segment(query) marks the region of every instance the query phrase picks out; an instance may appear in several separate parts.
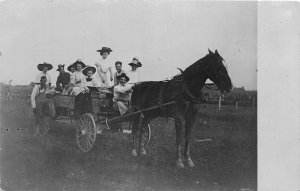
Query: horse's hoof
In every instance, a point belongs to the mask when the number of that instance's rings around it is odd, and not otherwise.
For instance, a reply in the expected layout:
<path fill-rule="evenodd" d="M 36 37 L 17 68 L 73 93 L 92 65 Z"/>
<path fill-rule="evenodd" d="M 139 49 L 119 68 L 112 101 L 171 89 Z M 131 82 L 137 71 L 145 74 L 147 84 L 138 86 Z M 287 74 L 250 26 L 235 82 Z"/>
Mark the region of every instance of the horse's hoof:
<path fill-rule="evenodd" d="M 191 158 L 189 158 L 185 160 L 187 161 L 187 166 L 191 168 L 193 168 L 195 166 Z"/>
<path fill-rule="evenodd" d="M 177 160 L 176 162 L 176 166 L 179 168 L 184 168 L 185 167 L 182 161 L 183 160 Z"/>
<path fill-rule="evenodd" d="M 137 152 L 136 149 L 133 149 L 132 152 L 132 156 L 136 157 L 137 156 Z"/>
<path fill-rule="evenodd" d="M 143 149 L 141 149 L 140 153 L 142 156 L 146 156 L 147 154 L 146 155 L 146 151 L 143 147 Z"/>

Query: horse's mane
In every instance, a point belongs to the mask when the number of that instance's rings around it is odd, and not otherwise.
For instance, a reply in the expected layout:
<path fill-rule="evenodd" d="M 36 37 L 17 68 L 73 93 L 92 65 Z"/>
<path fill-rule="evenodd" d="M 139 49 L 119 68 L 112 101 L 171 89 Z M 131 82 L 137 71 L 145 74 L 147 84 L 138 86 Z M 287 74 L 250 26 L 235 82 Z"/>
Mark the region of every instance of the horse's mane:
<path fill-rule="evenodd" d="M 183 73 L 185 75 L 183 76 L 188 76 L 194 73 L 199 71 L 199 68 L 203 67 L 203 64 L 207 62 L 206 61 L 210 59 L 211 58 L 211 54 L 208 54 L 206 55 L 202 58 L 198 60 L 191 65 L 186 68 L 183 72 L 176 75 L 171 78 L 173 79 L 177 79 L 181 77 Z"/>

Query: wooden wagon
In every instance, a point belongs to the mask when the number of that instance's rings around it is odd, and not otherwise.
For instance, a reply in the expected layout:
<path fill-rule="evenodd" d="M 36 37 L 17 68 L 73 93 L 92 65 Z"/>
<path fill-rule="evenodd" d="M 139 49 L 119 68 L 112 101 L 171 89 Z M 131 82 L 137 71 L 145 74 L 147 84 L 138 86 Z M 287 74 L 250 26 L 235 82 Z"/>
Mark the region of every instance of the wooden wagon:
<path fill-rule="evenodd" d="M 44 134 L 46 134 L 53 124 L 54 122 L 58 122 L 62 119 L 69 121 L 75 121 L 71 123 L 76 129 L 76 134 L 77 144 L 81 151 L 86 152 L 91 150 L 96 140 L 97 135 L 101 134 L 104 132 L 110 132 L 116 129 L 115 126 L 122 127 L 117 129 L 118 130 L 129 135 L 131 138 L 133 121 L 132 120 L 134 116 L 140 114 L 142 111 L 133 112 L 120 116 L 119 112 L 113 111 L 113 100 L 112 102 L 113 95 L 110 93 L 105 92 L 105 93 L 94 92 L 89 95 L 91 100 L 92 106 L 92 112 L 84 113 L 80 116 L 76 117 L 74 113 L 75 101 L 75 96 L 58 94 L 48 99 L 52 102 L 55 109 L 60 108 L 64 108 L 64 115 L 57 113 L 56 117 L 52 117 L 46 114 L 41 118 L 41 124 Z M 143 139 L 145 146 L 150 142 L 151 136 L 151 127 L 149 123 L 145 130 L 145 134 Z M 127 121 L 127 125 L 120 125 L 120 123 L 123 123 Z"/>

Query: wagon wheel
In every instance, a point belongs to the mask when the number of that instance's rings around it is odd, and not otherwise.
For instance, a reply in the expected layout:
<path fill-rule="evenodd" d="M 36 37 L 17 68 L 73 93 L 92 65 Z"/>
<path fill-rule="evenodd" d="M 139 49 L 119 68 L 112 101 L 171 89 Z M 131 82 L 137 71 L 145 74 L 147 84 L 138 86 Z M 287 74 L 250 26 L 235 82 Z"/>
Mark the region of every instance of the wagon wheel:
<path fill-rule="evenodd" d="M 42 136 L 47 134 L 51 127 L 53 122 L 52 118 L 50 117 L 51 116 L 41 115 L 38 122 L 39 122 L 39 131 Z"/>
<path fill-rule="evenodd" d="M 94 144 L 96 139 L 96 135 L 97 131 L 95 121 L 92 115 L 88 113 L 84 113 L 77 121 L 77 128 L 76 133 L 77 143 L 81 151 L 86 152 L 88 152 L 92 148 Z"/>
<path fill-rule="evenodd" d="M 143 140 L 144 143 L 145 148 L 149 143 L 151 139 L 152 132 L 151 131 L 151 125 L 148 123 L 144 130 L 143 138 L 142 142 Z M 129 128 L 132 132 L 132 128 L 133 122 L 130 122 L 129 127 Z M 133 138 L 132 134 L 130 134 L 130 139 L 131 139 Z"/>

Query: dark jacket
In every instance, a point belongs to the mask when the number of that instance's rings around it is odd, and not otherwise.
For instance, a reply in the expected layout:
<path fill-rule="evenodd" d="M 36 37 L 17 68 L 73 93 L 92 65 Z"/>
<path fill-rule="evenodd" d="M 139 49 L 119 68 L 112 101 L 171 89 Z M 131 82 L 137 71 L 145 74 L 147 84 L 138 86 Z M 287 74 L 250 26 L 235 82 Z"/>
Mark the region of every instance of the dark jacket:
<path fill-rule="evenodd" d="M 69 85 L 70 81 L 70 73 L 66 72 L 65 72 L 61 74 L 57 77 L 56 85 L 56 89 L 57 91 L 61 91 L 62 92 L 66 85 Z"/>

